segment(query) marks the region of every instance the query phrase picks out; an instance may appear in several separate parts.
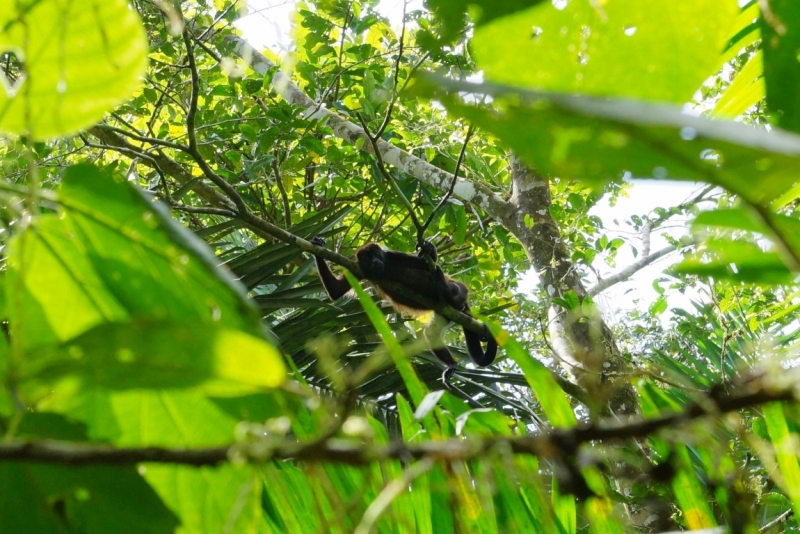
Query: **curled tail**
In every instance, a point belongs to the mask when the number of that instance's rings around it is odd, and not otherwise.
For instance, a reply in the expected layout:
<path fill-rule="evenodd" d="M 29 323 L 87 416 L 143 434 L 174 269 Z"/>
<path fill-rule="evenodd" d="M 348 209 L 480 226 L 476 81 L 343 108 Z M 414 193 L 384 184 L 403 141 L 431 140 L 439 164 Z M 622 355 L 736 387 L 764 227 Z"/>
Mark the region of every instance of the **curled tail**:
<path fill-rule="evenodd" d="M 488 328 L 484 324 L 484 334 L 482 336 L 465 328 L 463 330 L 468 352 L 469 355 L 475 364 L 481 367 L 485 367 L 491 365 L 495 359 L 497 352 L 498 345 Z M 465 304 L 462 311 L 471 316 L 469 306 Z M 485 353 L 481 342 L 484 338 L 487 343 Z"/>

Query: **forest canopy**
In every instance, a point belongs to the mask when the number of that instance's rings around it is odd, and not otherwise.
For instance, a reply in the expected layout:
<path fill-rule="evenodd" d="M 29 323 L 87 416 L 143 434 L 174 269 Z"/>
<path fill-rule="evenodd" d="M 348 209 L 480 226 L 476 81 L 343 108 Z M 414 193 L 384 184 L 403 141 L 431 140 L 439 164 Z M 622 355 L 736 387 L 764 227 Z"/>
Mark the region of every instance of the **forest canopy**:
<path fill-rule="evenodd" d="M 690 531 L 745 533 L 800 532 L 800 427 L 797 366 L 800 250 L 800 5 L 790 0 L 661 2 L 656 0 L 453 1 L 312 0 L 293 2 L 288 22 L 278 4 L 235 0 L 164 2 L 160 0 L 19 0 L 0 4 L 0 382 L 0 526 L 14 533 L 492 532 L 593 533 Z M 262 48 L 241 22 L 255 19 L 290 31 L 289 48 Z M 687 183 L 687 197 L 676 203 L 643 183 Z M 640 289 L 619 290 L 633 278 Z"/>

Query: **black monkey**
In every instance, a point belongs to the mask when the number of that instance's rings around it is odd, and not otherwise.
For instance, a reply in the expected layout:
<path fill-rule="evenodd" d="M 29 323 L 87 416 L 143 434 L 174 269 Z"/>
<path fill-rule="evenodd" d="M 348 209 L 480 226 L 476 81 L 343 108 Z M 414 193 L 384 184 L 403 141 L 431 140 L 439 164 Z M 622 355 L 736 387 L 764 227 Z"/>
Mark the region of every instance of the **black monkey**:
<path fill-rule="evenodd" d="M 418 315 L 431 309 L 396 291 L 383 287 L 380 281 L 389 281 L 401 284 L 415 292 L 439 303 L 444 302 L 463 313 L 470 315 L 470 309 L 467 301 L 468 291 L 466 286 L 444 274 L 437 265 L 435 273 L 431 271 L 425 256 L 430 256 L 435 264 L 437 257 L 436 247 L 427 241 L 416 256 L 397 251 L 383 249 L 378 243 L 368 243 L 357 250 L 356 259 L 365 278 L 372 282 L 380 296 L 390 302 L 396 309 Z M 483 336 L 464 328 L 464 334 L 469 355 L 475 364 L 482 367 L 488 366 L 494 361 L 497 350 L 497 343 L 486 328 Z M 350 285 L 344 277 L 336 277 L 322 257 L 315 255 L 319 276 L 330 298 L 336 300 L 351 290 Z M 451 369 L 455 368 L 456 362 L 447 348 L 443 346 L 439 338 L 444 326 L 435 317 L 424 331 L 426 338 L 436 356 Z M 325 246 L 325 240 L 321 237 L 315 237 L 311 241 L 314 245 Z M 482 338 L 488 342 L 484 353 L 481 343 Z"/>

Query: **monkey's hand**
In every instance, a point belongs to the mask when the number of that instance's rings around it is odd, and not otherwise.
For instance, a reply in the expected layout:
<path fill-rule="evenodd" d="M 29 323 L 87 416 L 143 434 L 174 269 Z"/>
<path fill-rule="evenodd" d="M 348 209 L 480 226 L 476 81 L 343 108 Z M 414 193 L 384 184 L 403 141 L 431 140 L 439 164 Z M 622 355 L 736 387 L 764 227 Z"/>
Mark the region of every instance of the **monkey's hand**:
<path fill-rule="evenodd" d="M 311 243 L 318 246 L 326 246 L 326 241 L 324 237 L 320 236 L 316 236 L 310 240 Z"/>
<path fill-rule="evenodd" d="M 425 258 L 430 257 L 435 264 L 438 258 L 437 249 L 435 245 L 432 242 L 425 240 L 419 250 L 417 255 L 421 258 Z"/>
<path fill-rule="evenodd" d="M 448 365 L 444 371 L 442 375 L 441 379 L 445 388 L 450 391 L 452 389 L 450 381 L 457 369 L 457 365 Z"/>

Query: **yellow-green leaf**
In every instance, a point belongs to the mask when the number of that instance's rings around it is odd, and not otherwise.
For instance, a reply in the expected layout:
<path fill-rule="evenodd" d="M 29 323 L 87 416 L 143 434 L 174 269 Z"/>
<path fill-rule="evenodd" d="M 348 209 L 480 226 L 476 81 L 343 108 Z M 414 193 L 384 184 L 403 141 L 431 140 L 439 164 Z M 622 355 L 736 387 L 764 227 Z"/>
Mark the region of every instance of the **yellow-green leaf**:
<path fill-rule="evenodd" d="M 11 53 L 21 66 L 13 80 L 0 71 L 0 77 L 5 90 L 0 90 L 0 131 L 43 139 L 71 134 L 94 124 L 121 102 L 130 97 L 139 84 L 147 64 L 147 41 L 143 26 L 135 10 L 130 8 L 126 0 L 90 0 L 79 2 L 69 0 L 43 0 L 37 1 L 0 1 L 0 53 Z"/>

